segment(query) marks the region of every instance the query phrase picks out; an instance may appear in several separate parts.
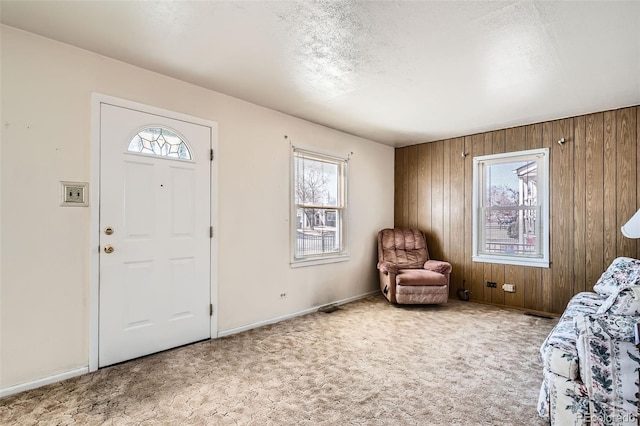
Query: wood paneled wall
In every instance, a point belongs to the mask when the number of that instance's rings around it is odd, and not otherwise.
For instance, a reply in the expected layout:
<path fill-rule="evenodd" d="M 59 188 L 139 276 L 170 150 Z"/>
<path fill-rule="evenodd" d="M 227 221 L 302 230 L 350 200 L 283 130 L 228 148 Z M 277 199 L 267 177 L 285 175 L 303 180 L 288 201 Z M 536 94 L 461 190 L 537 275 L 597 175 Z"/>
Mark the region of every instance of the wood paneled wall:
<path fill-rule="evenodd" d="M 471 300 L 550 313 L 561 313 L 572 296 L 580 291 L 590 291 L 598 278 L 616 256 L 639 257 L 640 242 L 623 237 L 619 229 L 640 207 L 640 171 L 637 164 L 640 159 L 640 106 L 626 108 L 400 148 L 395 150 L 395 227 L 418 227 L 426 233 L 431 258 L 452 262 L 451 297 L 456 298 L 457 290 L 463 286 L 471 292 Z M 550 200 L 551 268 L 539 268 L 471 262 L 472 229 L 472 160 L 474 156 L 531 149 L 550 147 Z M 501 288 L 504 282 L 516 284 L 516 293 L 506 293 Z M 486 288 L 486 281 L 497 282 L 498 288 Z M 561 145 L 556 142 L 564 136 L 566 143 Z"/>

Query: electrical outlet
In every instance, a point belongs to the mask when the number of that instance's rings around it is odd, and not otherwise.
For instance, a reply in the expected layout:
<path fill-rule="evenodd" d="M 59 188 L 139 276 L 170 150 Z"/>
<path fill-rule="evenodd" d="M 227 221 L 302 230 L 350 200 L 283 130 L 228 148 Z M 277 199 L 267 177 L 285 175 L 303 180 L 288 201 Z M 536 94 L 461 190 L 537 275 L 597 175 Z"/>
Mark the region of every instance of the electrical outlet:
<path fill-rule="evenodd" d="M 489 282 L 489 281 L 486 283 L 487 287 L 494 288 L 498 287 L 496 282 Z"/>
<path fill-rule="evenodd" d="M 280 293 L 280 299 L 282 299 L 286 298 L 287 294 L 284 292 L 282 293 Z"/>
<path fill-rule="evenodd" d="M 516 290 L 516 286 L 513 284 L 507 284 L 505 283 L 502 287 L 505 292 L 515 292 Z"/>

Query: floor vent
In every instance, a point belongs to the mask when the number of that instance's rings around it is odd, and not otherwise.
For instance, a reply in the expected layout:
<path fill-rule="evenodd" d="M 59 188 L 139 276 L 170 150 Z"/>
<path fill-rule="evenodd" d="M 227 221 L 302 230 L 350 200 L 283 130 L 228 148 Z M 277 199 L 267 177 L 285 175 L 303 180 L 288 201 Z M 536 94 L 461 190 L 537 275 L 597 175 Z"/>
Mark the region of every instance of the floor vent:
<path fill-rule="evenodd" d="M 318 308 L 318 312 L 329 313 L 335 312 L 335 311 L 339 310 L 339 308 L 337 304 L 333 303 L 331 304 L 325 305 Z"/>
<path fill-rule="evenodd" d="M 527 311 L 523 313 L 525 315 L 542 318 L 549 319 L 555 319 L 557 318 L 551 315 L 548 315 L 541 313 Z"/>

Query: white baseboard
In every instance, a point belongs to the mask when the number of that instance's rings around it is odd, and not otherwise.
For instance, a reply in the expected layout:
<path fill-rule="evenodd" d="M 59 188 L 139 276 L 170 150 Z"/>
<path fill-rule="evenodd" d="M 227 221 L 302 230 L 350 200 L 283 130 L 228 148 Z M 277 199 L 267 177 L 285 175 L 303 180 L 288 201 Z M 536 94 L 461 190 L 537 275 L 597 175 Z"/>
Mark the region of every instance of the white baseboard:
<path fill-rule="evenodd" d="M 0 389 L 0 398 L 2 398 L 11 395 L 61 381 L 88 373 L 89 371 L 88 367 L 84 367 L 78 369 L 35 380 L 33 381 L 17 385 L 2 389 Z"/>
<path fill-rule="evenodd" d="M 234 328 L 218 332 L 218 337 L 224 337 L 239 333 L 263 326 L 277 323 L 283 321 L 315 312 L 322 306 L 335 304 L 336 305 L 341 305 L 355 301 L 379 293 L 379 290 L 375 290 L 364 294 L 359 295 L 317 306 L 301 311 L 262 321 L 239 327 Z"/>
<path fill-rule="evenodd" d="M 370 292 L 322 305 L 317 306 L 294 313 L 247 325 L 219 332 L 217 337 L 224 337 L 267 325 L 272 324 L 304 315 L 315 312 L 322 306 L 331 305 L 342 305 L 348 303 L 379 293 L 379 289 Z M 89 366 L 54 375 L 6 388 L 0 389 L 0 398 L 15 394 L 65 380 L 71 378 L 89 373 Z"/>

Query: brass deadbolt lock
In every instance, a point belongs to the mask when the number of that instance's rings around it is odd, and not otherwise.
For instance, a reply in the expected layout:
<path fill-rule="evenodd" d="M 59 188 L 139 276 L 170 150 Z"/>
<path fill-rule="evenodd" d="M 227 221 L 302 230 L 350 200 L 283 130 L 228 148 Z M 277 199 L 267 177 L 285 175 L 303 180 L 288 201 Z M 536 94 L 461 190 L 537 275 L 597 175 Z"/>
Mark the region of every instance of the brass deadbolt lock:
<path fill-rule="evenodd" d="M 106 235 L 111 235 L 115 232 L 114 231 L 112 227 L 106 227 L 104 232 L 105 232 Z"/>

